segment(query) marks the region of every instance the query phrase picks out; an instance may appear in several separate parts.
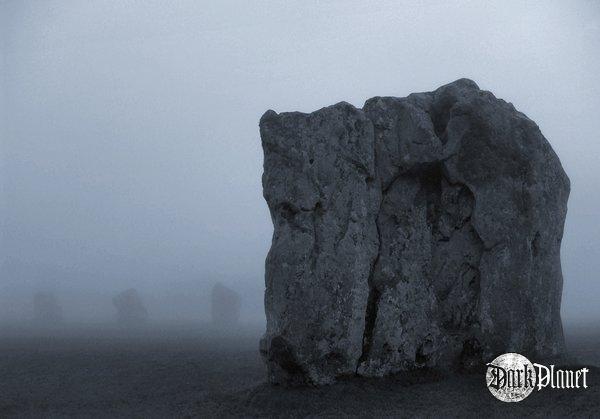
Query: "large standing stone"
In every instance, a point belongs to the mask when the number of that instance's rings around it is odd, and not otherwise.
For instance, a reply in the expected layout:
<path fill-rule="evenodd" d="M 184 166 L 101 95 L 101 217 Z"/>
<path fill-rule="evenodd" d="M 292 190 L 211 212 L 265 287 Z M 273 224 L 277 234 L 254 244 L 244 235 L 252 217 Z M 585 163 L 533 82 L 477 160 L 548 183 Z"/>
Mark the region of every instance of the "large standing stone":
<path fill-rule="evenodd" d="M 260 344 L 271 382 L 290 384 L 324 384 L 346 375 L 378 376 L 419 367 L 467 368 L 482 365 L 499 353 L 511 351 L 538 357 L 556 355 L 563 350 L 560 304 L 562 285 L 560 247 L 570 183 L 555 153 L 534 123 L 508 103 L 479 88 L 470 80 L 462 79 L 429 93 L 412 94 L 406 98 L 378 97 L 368 100 L 361 111 L 344 102 L 309 114 L 266 112 L 259 123 L 265 156 L 263 187 L 274 225 L 272 246 L 266 261 L 266 294 L 267 331 Z"/>

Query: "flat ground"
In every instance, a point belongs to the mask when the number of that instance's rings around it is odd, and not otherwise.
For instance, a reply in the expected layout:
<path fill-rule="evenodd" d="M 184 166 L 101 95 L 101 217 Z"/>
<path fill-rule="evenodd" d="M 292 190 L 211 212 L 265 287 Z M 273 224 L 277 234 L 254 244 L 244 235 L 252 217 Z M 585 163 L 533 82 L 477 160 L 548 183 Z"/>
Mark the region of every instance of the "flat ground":
<path fill-rule="evenodd" d="M 431 371 L 379 380 L 352 380 L 321 388 L 286 389 L 265 384 L 265 371 L 257 351 L 259 330 L 249 330 L 226 336 L 220 336 L 207 330 L 183 328 L 153 328 L 135 333 L 100 327 L 47 331 L 34 331 L 13 327 L 0 329 L 0 417 L 40 417 L 71 416 L 84 417 L 279 416 L 358 416 L 369 417 L 392 416 L 534 416 L 543 417 L 600 416 L 600 369 L 591 366 L 600 364 L 600 326 L 587 326 L 566 329 L 567 342 L 573 358 L 573 365 L 590 366 L 590 387 L 586 390 L 542 390 L 515 404 L 503 403 L 493 398 L 485 386 L 483 376 L 479 374 L 446 376 Z"/>

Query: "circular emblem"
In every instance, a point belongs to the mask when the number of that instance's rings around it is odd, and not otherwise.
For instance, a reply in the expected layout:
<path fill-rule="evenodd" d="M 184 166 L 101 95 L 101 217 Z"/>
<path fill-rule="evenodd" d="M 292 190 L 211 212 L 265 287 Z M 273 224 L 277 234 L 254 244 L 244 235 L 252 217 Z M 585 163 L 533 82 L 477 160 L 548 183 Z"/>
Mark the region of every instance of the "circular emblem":
<path fill-rule="evenodd" d="M 497 399 L 506 402 L 518 402 L 526 398 L 534 389 L 536 382 L 536 374 L 532 363 L 525 357 L 517 353 L 507 353 L 499 356 L 491 362 L 487 364 L 488 368 L 486 374 L 486 383 L 489 390 Z"/>

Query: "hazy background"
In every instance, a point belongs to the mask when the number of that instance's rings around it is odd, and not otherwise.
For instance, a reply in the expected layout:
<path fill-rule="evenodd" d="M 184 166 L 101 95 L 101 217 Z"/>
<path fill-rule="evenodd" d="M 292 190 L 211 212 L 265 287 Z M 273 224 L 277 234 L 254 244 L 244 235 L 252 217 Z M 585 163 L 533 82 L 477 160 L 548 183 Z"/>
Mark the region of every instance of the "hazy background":
<path fill-rule="evenodd" d="M 209 315 L 208 294 L 214 282 L 219 280 L 244 294 L 243 313 L 248 321 L 261 322 L 264 262 L 273 230 L 261 192 L 262 155 L 257 120 L 266 109 L 310 111 L 344 100 L 358 106 L 374 95 L 404 96 L 412 92 L 431 90 L 463 76 L 509 101 L 537 122 L 560 157 L 573 185 L 563 246 L 563 315 L 566 323 L 599 318 L 600 231 L 598 182 L 600 175 L 600 1 L 486 2 L 417 1 L 413 2 L 311 1 L 33 1 L 0 1 L 0 198 L 1 222 L 0 321 L 31 318 L 31 294 L 38 289 L 56 291 L 69 321 L 105 321 L 113 317 L 112 294 L 135 286 L 146 300 L 150 314 L 155 320 L 199 320 Z"/>

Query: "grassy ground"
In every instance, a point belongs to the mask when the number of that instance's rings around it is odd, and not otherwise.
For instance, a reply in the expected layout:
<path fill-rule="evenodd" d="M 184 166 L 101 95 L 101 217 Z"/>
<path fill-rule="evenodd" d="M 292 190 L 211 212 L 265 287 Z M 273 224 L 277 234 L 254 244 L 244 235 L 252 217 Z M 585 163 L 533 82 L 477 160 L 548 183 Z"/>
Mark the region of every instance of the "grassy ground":
<path fill-rule="evenodd" d="M 390 416 L 516 416 L 531 415 L 540 417 L 589 416 L 600 415 L 600 368 L 590 368 L 590 388 L 586 390 L 543 390 L 516 404 L 503 403 L 493 398 L 485 386 L 483 374 L 446 376 L 430 371 L 379 380 L 351 380 L 323 388 L 287 389 L 264 384 L 265 371 L 257 351 L 258 331 L 247 331 L 227 336 L 187 329 L 153 329 L 134 333 L 103 328 L 28 332 L 15 328 L 2 330 L 0 334 L 0 417 L 22 416 L 41 417 L 67 416 L 106 417 L 241 416 L 362 416 L 367 417 Z M 600 351 L 600 330 L 587 326 L 567 329 L 567 342 L 572 353 L 583 366 L 598 364 Z"/>

